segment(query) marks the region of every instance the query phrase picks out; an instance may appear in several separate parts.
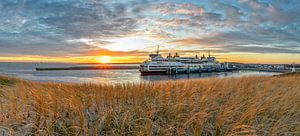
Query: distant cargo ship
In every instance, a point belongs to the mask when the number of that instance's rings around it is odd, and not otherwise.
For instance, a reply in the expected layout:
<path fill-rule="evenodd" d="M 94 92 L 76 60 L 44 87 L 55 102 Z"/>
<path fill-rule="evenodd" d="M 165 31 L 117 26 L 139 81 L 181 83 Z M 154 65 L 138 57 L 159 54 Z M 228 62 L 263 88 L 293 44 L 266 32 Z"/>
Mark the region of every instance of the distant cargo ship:
<path fill-rule="evenodd" d="M 187 73 L 185 74 L 191 73 L 212 72 L 224 71 L 228 71 L 236 69 L 235 67 L 226 62 L 224 63 L 220 63 L 216 60 L 217 59 L 209 54 L 211 53 L 209 53 L 207 58 L 204 54 L 200 59 L 197 55 L 194 57 L 180 57 L 178 53 L 177 53 L 173 56 L 169 53 L 170 54 L 166 57 L 162 57 L 162 56 L 159 52 L 159 46 L 155 54 L 151 54 L 149 55 L 149 59 L 140 64 L 140 69 L 139 69 L 142 75 L 153 74 L 171 74 L 169 75 Z"/>

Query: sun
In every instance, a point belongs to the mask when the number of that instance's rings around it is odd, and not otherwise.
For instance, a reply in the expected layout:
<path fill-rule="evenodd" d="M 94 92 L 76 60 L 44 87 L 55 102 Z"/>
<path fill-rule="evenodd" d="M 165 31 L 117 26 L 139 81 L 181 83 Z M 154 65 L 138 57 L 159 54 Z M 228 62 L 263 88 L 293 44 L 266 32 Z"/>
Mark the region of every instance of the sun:
<path fill-rule="evenodd" d="M 97 61 L 101 63 L 111 63 L 111 57 L 107 56 L 102 56 L 95 59 L 97 60 Z"/>

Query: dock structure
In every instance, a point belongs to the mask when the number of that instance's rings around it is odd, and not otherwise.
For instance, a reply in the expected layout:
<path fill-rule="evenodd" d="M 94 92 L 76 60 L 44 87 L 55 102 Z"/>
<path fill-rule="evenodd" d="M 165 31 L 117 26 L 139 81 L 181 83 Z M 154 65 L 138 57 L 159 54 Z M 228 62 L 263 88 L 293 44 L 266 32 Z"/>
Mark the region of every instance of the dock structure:
<path fill-rule="evenodd" d="M 273 69 L 259 68 L 239 68 L 239 70 L 253 71 L 268 72 L 272 72 L 285 73 L 292 72 L 296 72 L 300 71 L 300 69 L 292 69 L 294 68 L 290 69 Z"/>
<path fill-rule="evenodd" d="M 170 67 L 166 68 L 160 72 L 160 74 L 173 75 L 180 74 L 184 74 L 201 73 L 218 72 L 227 72 L 236 70 L 240 70 L 236 68 L 221 67 L 219 68 L 212 68 L 214 67 L 209 68 L 205 68 L 198 66 L 200 67 L 191 67 L 187 66 L 189 67 Z M 150 75 L 154 73 L 152 73 L 142 73 L 142 75 Z"/>

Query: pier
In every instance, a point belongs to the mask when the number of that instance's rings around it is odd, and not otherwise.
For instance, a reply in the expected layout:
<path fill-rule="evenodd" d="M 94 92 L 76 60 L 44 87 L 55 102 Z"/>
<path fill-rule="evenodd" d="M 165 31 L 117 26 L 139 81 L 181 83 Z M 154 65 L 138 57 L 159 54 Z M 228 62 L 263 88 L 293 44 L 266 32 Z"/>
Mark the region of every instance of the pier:
<path fill-rule="evenodd" d="M 101 65 L 99 66 L 79 66 L 65 67 L 61 67 L 45 68 L 36 68 L 36 71 L 46 71 L 63 70 L 116 70 L 133 69 L 139 69 L 139 66 L 121 66 L 105 65 Z"/>
<path fill-rule="evenodd" d="M 269 69 L 255 68 L 240 68 L 240 70 L 254 71 L 269 72 L 275 72 L 282 73 L 291 72 L 291 70 L 287 69 Z"/>
<path fill-rule="evenodd" d="M 292 69 L 273 69 L 259 68 L 240 68 L 240 70 L 255 71 L 268 72 L 272 72 L 285 73 L 292 72 Z M 294 73 L 295 72 L 299 72 L 300 70 L 300 69 L 295 69 Z"/>

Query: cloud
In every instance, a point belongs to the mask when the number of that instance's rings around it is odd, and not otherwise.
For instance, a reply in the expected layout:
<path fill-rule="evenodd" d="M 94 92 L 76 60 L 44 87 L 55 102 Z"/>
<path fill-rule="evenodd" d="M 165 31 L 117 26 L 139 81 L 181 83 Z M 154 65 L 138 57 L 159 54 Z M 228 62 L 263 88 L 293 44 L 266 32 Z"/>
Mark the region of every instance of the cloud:
<path fill-rule="evenodd" d="M 300 50 L 295 50 L 283 48 L 267 47 L 251 46 L 227 46 L 227 47 L 223 49 L 231 52 L 239 52 L 256 53 L 292 53 L 299 54 L 300 52 Z"/>
<path fill-rule="evenodd" d="M 183 45 L 181 46 L 192 45 L 202 45 L 203 44 L 202 40 L 197 38 L 194 38 L 190 37 L 192 38 L 181 39 L 168 42 L 170 44 Z"/>
<path fill-rule="evenodd" d="M 53 56 L 74 56 L 109 53 L 113 55 L 145 55 L 143 51 L 123 52 L 115 52 L 102 49 L 106 45 L 112 44 L 111 39 L 120 39 L 131 36 L 139 36 L 150 37 L 156 43 L 166 43 L 166 47 L 174 44 L 181 49 L 186 50 L 201 48 L 213 48 L 221 52 L 246 52 L 269 53 L 299 53 L 300 47 L 300 4 L 298 0 L 274 0 L 270 1 L 250 0 L 227 1 L 211 0 L 191 1 L 187 2 L 183 1 L 143 0 L 88 0 L 84 1 L 68 0 L 13 0 L 0 0 L 0 55 L 30 55 Z"/>
<path fill-rule="evenodd" d="M 37 55 L 41 54 L 52 55 L 58 55 L 60 51 L 63 54 L 75 52 L 85 47 L 87 48 L 91 47 L 85 43 L 71 43 L 67 41 L 78 39 L 90 38 L 96 38 L 119 37 L 134 32 L 137 25 L 137 20 L 141 17 L 138 13 L 132 14 L 132 10 L 136 10 L 137 7 L 142 6 L 140 2 L 130 3 L 131 4 L 136 4 L 129 6 L 122 3 L 106 3 L 103 1 L 73 1 L 69 0 L 59 1 L 54 0 L 48 1 L 36 1 L 32 0 L 26 1 L 7 1 L 5 0 L 0 2 L 1 7 L 0 12 L 0 17 L 2 21 L 0 23 L 0 47 L 6 49 L 1 49 L 0 52 L 12 52 L 23 54 L 33 54 Z"/>
<path fill-rule="evenodd" d="M 181 47 L 184 46 L 197 46 L 200 48 L 205 48 L 218 49 L 229 52 L 242 52 L 263 53 L 300 53 L 299 43 L 296 39 L 292 40 L 292 36 L 285 36 L 286 34 L 278 32 L 273 33 L 269 33 L 265 34 L 265 33 L 260 34 L 255 31 L 251 33 L 239 32 L 238 30 L 233 32 L 216 33 L 200 38 L 194 38 L 192 37 L 170 41 L 169 42 L 170 44 L 174 44 Z"/>
<path fill-rule="evenodd" d="M 264 23 L 266 23 L 274 25 L 288 25 L 292 22 L 299 22 L 300 20 L 297 16 L 299 14 L 299 5 L 300 6 L 298 1 L 291 0 L 287 1 L 281 1 L 275 0 L 269 3 L 265 2 L 261 2 L 257 0 L 240 0 L 241 7 L 247 9 L 247 13 L 249 14 L 248 21 L 249 19 L 249 23 L 256 25 Z M 298 9 L 296 8 L 291 7 L 291 5 L 293 5 L 298 8 Z"/>

